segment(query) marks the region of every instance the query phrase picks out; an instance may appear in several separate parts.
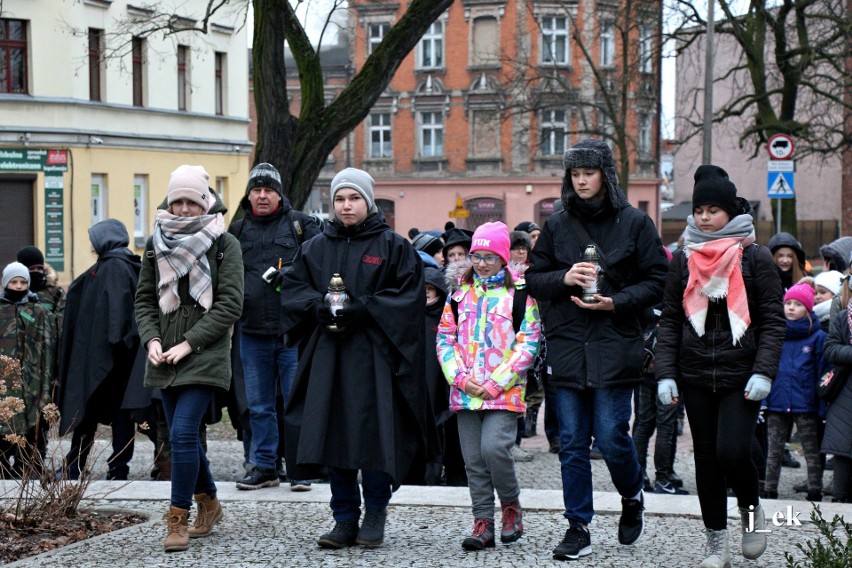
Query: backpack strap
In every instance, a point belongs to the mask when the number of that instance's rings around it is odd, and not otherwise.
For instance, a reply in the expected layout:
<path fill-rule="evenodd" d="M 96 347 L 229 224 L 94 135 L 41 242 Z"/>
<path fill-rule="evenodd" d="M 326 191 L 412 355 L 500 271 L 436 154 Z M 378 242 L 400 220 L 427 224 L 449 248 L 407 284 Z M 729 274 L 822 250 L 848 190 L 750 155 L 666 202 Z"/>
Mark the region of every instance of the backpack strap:
<path fill-rule="evenodd" d="M 217 246 L 216 263 L 217 267 L 220 267 L 222 262 L 224 258 L 224 247 L 225 233 L 220 234 L 217 240 Z"/>
<path fill-rule="evenodd" d="M 287 213 L 288 219 L 290 222 L 299 245 L 303 244 L 304 240 L 304 233 L 303 228 L 299 219 L 294 209 L 290 209 Z"/>
<path fill-rule="evenodd" d="M 528 294 L 526 288 L 516 289 L 513 297 L 512 318 L 512 323 L 515 334 L 519 332 L 521 325 L 523 321 L 526 309 L 526 301 Z M 456 324 L 458 320 L 458 302 L 452 298 L 450 300 L 450 304 Z"/>

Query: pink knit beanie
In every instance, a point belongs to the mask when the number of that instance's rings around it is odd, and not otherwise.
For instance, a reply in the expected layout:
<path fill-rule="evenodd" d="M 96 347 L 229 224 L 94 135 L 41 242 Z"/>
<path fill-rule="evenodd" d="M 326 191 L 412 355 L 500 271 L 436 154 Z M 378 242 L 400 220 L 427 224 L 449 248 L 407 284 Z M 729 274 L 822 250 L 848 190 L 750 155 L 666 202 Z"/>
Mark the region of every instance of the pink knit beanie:
<path fill-rule="evenodd" d="M 212 198 L 209 189 L 209 176 L 203 166 L 181 165 L 171 173 L 168 189 L 167 203 L 170 207 L 174 201 L 182 198 L 187 199 L 201 206 L 205 214 L 209 211 L 212 204 Z"/>
<path fill-rule="evenodd" d="M 478 227 L 474 233 L 472 239 L 471 253 L 481 250 L 486 250 L 495 253 L 503 260 L 504 264 L 508 265 L 510 258 L 510 238 L 507 226 L 503 222 L 488 222 Z"/>
<path fill-rule="evenodd" d="M 814 289 L 809 284 L 803 283 L 798 283 L 788 289 L 784 297 L 784 303 L 791 299 L 796 300 L 803 304 L 809 312 L 813 311 L 814 301 Z"/>

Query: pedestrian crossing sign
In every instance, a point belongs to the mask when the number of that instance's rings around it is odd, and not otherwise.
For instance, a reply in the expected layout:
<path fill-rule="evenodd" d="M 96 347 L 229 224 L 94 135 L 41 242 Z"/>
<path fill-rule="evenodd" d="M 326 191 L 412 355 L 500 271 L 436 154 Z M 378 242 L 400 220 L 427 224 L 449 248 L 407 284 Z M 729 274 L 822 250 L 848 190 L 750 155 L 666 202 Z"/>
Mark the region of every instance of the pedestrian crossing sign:
<path fill-rule="evenodd" d="M 794 172 L 780 171 L 782 172 L 768 172 L 768 198 L 791 199 L 795 197 L 794 186 Z"/>

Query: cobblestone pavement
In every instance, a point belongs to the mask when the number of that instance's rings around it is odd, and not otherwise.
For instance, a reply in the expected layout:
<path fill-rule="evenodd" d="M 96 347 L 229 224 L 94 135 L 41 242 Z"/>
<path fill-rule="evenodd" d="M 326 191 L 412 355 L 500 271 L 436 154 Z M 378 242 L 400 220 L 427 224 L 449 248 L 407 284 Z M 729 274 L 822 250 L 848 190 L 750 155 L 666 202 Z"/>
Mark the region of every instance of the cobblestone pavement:
<path fill-rule="evenodd" d="M 161 551 L 165 530 L 161 517 L 168 505 L 166 483 L 147 483 L 140 486 L 162 488 L 157 494 L 128 499 L 112 497 L 84 502 L 84 506 L 140 511 L 150 516 L 150 522 L 105 535 L 10 565 L 15 566 L 87 567 L 282 566 L 494 566 L 507 567 L 565 565 L 552 560 L 551 553 L 567 527 L 561 513 L 561 492 L 543 492 L 546 503 L 525 511 L 525 535 L 518 543 L 479 553 L 463 552 L 459 542 L 471 529 L 472 521 L 465 491 L 460 492 L 456 507 L 452 501 L 430 506 L 430 488 L 422 488 L 417 499 L 391 499 L 385 545 L 377 549 L 354 548 L 331 552 L 317 548 L 315 538 L 332 527 L 331 514 L 320 486 L 310 493 L 292 494 L 286 486 L 250 492 L 233 492 L 233 481 L 243 474 L 242 444 L 232 438 L 229 425 L 211 429 L 208 453 L 226 513 L 223 521 L 209 538 L 192 541 L 189 551 L 167 555 Z M 574 565 L 623 567 L 696 566 L 703 557 L 704 538 L 697 503 L 684 513 L 682 504 L 695 497 L 653 496 L 655 514 L 646 515 L 646 532 L 635 546 L 628 547 L 617 544 L 618 510 L 600 510 L 591 526 L 593 554 Z M 739 522 L 729 518 L 735 566 L 786 566 L 785 552 L 802 557 L 795 545 L 818 535 L 814 525 L 773 527 L 768 550 L 758 561 L 745 561 L 739 553 Z M 533 462 L 516 464 L 523 489 L 561 490 L 558 456 L 548 453 L 543 435 L 523 442 L 535 455 Z M 696 492 L 689 431 L 679 438 L 676 468 L 692 496 Z M 148 480 L 154 446 L 140 435 L 131 469 L 131 479 Z M 805 480 L 805 468 L 783 470 L 780 491 L 781 499 L 803 498 L 791 486 Z M 614 491 L 603 461 L 593 460 L 595 492 Z M 107 436 L 94 452 L 96 477 L 103 478 L 109 449 Z M 69 442 L 65 441 L 59 446 L 51 444 L 52 455 L 60 455 Z M 807 519 L 811 506 L 801 501 L 802 521 Z M 617 494 L 608 501 L 617 504 Z"/>

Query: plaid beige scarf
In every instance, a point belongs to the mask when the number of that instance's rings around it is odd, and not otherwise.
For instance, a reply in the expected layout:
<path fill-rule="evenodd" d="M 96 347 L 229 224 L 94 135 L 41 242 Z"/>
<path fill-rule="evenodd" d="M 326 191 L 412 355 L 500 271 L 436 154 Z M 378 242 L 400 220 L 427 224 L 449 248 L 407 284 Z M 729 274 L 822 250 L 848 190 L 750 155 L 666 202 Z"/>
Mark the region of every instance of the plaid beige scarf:
<path fill-rule="evenodd" d="M 158 210 L 153 235 L 155 257 L 160 277 L 158 284 L 159 305 L 163 313 L 171 313 L 178 309 L 180 302 L 178 291 L 178 280 L 187 274 L 189 278 L 189 294 L 206 312 L 211 308 L 213 299 L 212 280 L 210 266 L 206 254 L 216 240 L 225 230 L 222 213 L 192 217 L 178 217 L 165 210 Z"/>

